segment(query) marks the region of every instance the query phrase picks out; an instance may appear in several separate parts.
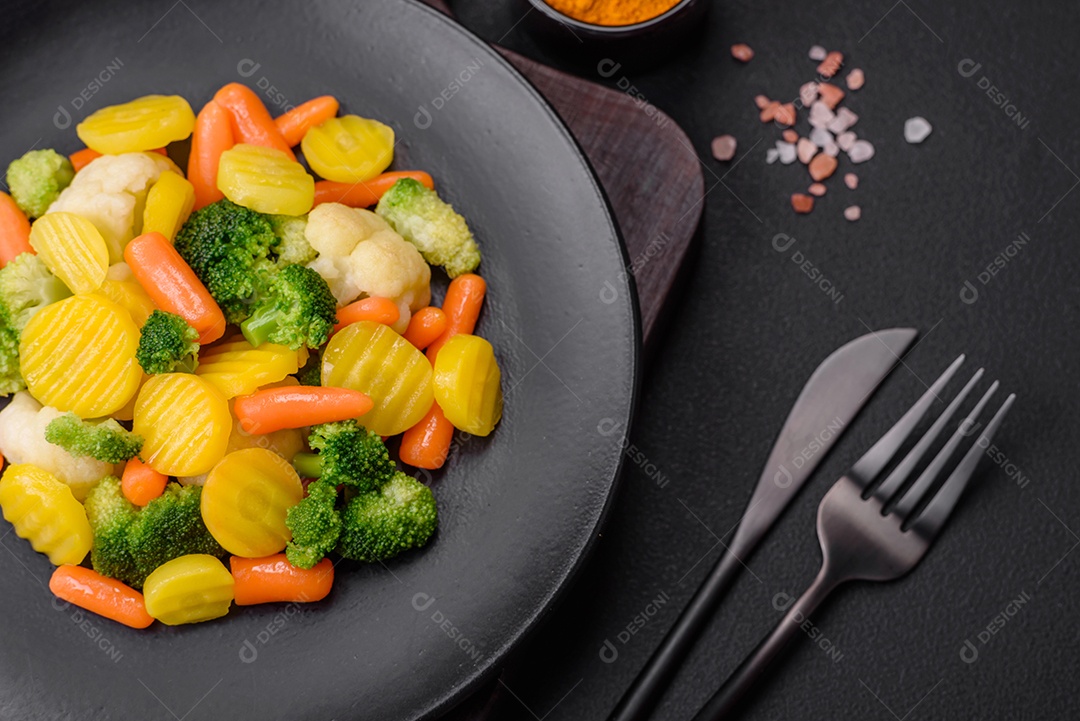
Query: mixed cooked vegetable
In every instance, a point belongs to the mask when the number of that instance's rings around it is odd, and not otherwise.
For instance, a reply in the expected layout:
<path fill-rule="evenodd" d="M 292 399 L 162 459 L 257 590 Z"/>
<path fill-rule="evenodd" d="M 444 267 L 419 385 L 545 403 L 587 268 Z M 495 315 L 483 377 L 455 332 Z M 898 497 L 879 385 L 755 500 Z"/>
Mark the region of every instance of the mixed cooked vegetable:
<path fill-rule="evenodd" d="M 394 129 L 374 119 L 343 114 L 332 96 L 317 97 L 274 119 L 252 89 L 231 82 L 197 113 L 179 96 L 148 96 L 93 112 L 75 128 L 86 147 L 67 156 L 51 149 L 32 150 L 9 164 L 0 204 L 0 396 L 12 396 L 0 415 L 0 509 L 16 533 L 56 565 L 49 587 L 57 597 L 134 628 L 200 622 L 224 616 L 232 604 L 321 601 L 332 589 L 335 555 L 361 563 L 380 563 L 429 543 L 439 523 L 432 490 L 401 468 L 439 469 L 446 463 L 454 430 L 489 435 L 502 417 L 500 374 L 492 344 L 474 334 L 486 291 L 479 248 L 464 218 L 437 194 L 432 176 L 420 171 L 393 171 Z M 432 265 L 451 278 L 441 307 L 431 306 Z M 190 137 L 190 150 L 183 170 L 169 155 Z M 386 443 L 398 435 L 398 465 Z"/>

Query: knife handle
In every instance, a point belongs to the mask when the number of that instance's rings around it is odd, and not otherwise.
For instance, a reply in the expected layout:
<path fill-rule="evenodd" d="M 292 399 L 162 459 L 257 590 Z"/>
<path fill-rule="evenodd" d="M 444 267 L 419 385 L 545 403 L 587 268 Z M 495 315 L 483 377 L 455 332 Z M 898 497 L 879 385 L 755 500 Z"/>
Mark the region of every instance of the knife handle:
<path fill-rule="evenodd" d="M 607 721 L 644 721 L 666 689 L 672 677 L 681 664 L 742 567 L 742 562 L 729 548 L 716 564 L 668 633 L 624 695 Z"/>
<path fill-rule="evenodd" d="M 802 625 L 842 580 L 830 574 L 827 567 L 823 566 L 815 580 L 791 607 L 772 631 L 729 677 L 719 689 L 693 718 L 693 721 L 722 721 L 731 717 L 739 708 L 743 700 L 793 639 L 801 633 Z"/>

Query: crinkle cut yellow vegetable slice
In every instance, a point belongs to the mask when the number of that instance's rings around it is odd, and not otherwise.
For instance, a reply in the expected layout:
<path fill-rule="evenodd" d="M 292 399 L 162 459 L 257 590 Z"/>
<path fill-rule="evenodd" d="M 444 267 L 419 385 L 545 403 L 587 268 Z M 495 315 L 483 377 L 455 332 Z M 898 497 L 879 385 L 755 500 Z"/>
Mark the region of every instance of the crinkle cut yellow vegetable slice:
<path fill-rule="evenodd" d="M 341 117 L 332 118 L 309 130 L 302 139 L 301 145 L 305 158 L 312 169 L 323 178 L 336 182 L 357 183 L 372 179 L 388 168 L 394 158 L 395 134 L 392 128 L 378 121 L 353 115 L 346 115 Z"/>
<path fill-rule="evenodd" d="M 304 494 L 299 475 L 289 462 L 274 452 L 263 448 L 251 448 L 227 454 L 210 472 L 203 487 L 201 498 L 201 514 L 206 527 L 222 547 L 234 555 L 250 558 L 258 558 L 282 551 L 292 536 L 285 523 L 287 510 L 301 501 Z"/>
<path fill-rule="evenodd" d="M 31 394 L 40 402 L 63 411 L 71 411 L 84 418 L 94 418 L 110 415 L 125 406 L 135 393 L 142 378 L 142 371 L 135 358 L 139 340 L 139 331 L 127 310 L 102 296 L 92 294 L 71 297 L 45 307 L 34 315 L 22 333 L 20 344 L 20 368 Z"/>
<path fill-rule="evenodd" d="M 185 373 L 152 375 L 143 385 L 139 392 L 134 412 L 133 431 L 146 439 L 139 457 L 155 470 L 166 475 L 191 476 L 207 473 L 225 455 L 232 423 L 227 401 L 216 388 L 201 378 Z"/>
<path fill-rule="evenodd" d="M 226 615 L 234 597 L 234 583 L 232 575 L 219 559 L 205 554 L 189 554 L 171 560 L 157 568 L 147 577 L 143 589 L 146 610 L 154 618 L 167 625 L 175 625 L 207 621 Z"/>
<path fill-rule="evenodd" d="M 344 328 L 331 339 L 324 352 L 322 371 L 323 385 L 348 388 L 368 394 L 375 406 L 359 420 L 364 426 L 383 436 L 393 436 L 417 424 L 433 404 L 432 367 L 422 352 L 388 327 L 371 321 L 360 321 Z"/>
<path fill-rule="evenodd" d="M 75 498 L 68 486 L 43 469 L 29 464 L 12 464 L 6 469 L 0 482 L 0 505 L 4 518 L 10 522 L 19 537 L 29 540 L 35 551 L 46 554 L 54 565 L 81 563 L 92 546 L 93 534 L 83 506 Z"/>
<path fill-rule="evenodd" d="M 196 373 L 219 390 L 228 399 L 241 395 L 247 395 L 268 384 L 277 382 L 298 371 L 307 359 L 307 349 L 296 351 L 282 345 L 265 343 L 256 348 L 242 338 L 238 337 L 204 349 L 200 354 Z"/>
<path fill-rule="evenodd" d="M 435 398 L 447 419 L 458 429 L 477 436 L 488 436 L 501 418 L 503 401 L 500 383 L 501 375 L 491 344 L 486 340 L 474 335 L 461 334 L 453 336 L 439 351 L 434 366 L 434 388 Z"/>
<path fill-rule="evenodd" d="M 108 247 L 102 235 L 90 221 L 76 214 L 64 212 L 55 212 L 46 214 L 34 222 L 31 228 L 29 242 L 51 272 L 67 285 L 75 293 L 89 293 L 99 288 L 106 277 L 109 265 Z"/>
<path fill-rule="evenodd" d="M 246 144 L 237 144 L 221 154 L 218 167 L 217 184 L 220 191 L 233 202 L 261 213 L 297 216 L 307 213 L 312 207 L 314 200 L 314 179 L 300 164 L 278 149 Z"/>
<path fill-rule="evenodd" d="M 183 97 L 177 96 L 148 95 L 126 103 L 103 108 L 93 113 L 75 127 L 77 135 L 88 147 L 100 153 L 113 155 L 130 152 L 147 151 L 163 147 L 174 141 L 181 140 L 189 136 L 194 131 L 195 117 L 189 104 Z"/>

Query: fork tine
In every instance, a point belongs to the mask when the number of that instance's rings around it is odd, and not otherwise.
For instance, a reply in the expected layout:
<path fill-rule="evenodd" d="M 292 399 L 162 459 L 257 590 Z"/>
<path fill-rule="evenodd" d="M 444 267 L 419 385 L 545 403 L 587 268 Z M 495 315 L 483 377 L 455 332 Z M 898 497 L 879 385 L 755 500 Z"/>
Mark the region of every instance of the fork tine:
<path fill-rule="evenodd" d="M 962 353 L 946 370 L 892 428 L 883 435 L 849 470 L 848 475 L 864 486 L 872 482 L 888 464 L 925 415 L 933 402 L 951 379 L 966 358 Z"/>
<path fill-rule="evenodd" d="M 872 494 L 883 504 L 887 503 L 892 496 L 898 491 L 924 456 L 975 385 L 982 377 L 984 369 L 980 368 L 951 402 L 912 449 Z"/>
<path fill-rule="evenodd" d="M 1015 394 L 1010 394 L 976 441 L 931 501 L 915 521 L 912 529 L 930 539 L 934 538 L 941 529 L 958 502 L 984 453 L 1015 399 Z"/>
<path fill-rule="evenodd" d="M 970 435 L 974 424 L 999 386 L 996 380 L 990 387 L 965 419 L 911 487 L 904 494 L 896 504 L 894 511 L 900 519 L 906 519 L 924 497 L 936 479 L 940 477 L 941 472 L 965 436 Z"/>

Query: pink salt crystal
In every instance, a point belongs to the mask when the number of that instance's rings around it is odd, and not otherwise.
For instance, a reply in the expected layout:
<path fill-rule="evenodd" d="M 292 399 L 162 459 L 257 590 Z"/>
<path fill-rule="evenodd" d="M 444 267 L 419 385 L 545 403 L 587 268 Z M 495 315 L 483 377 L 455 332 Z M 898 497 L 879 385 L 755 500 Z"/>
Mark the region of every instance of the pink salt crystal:
<path fill-rule="evenodd" d="M 848 207 L 843 211 L 844 217 L 848 220 L 853 222 L 859 220 L 861 216 L 861 211 L 860 206 L 854 205 Z"/>
<path fill-rule="evenodd" d="M 827 52 L 825 48 L 819 45 L 815 45 L 810 48 L 808 55 L 809 59 L 819 62 L 825 59 Z"/>
<path fill-rule="evenodd" d="M 819 197 L 824 196 L 826 192 L 826 186 L 821 183 L 814 183 L 809 186 L 808 191 L 810 194 Z"/>
<path fill-rule="evenodd" d="M 840 149 L 846 152 L 850 149 L 857 139 L 856 133 L 848 131 L 842 133 L 836 137 L 836 143 Z"/>
<path fill-rule="evenodd" d="M 807 138 L 799 138 L 797 145 L 797 151 L 798 159 L 804 164 L 809 164 L 818 150 L 817 146 Z"/>
<path fill-rule="evenodd" d="M 763 109 L 770 104 L 770 100 L 766 96 L 758 94 L 754 99 L 756 105 L 759 109 Z"/>
<path fill-rule="evenodd" d="M 853 112 L 846 107 L 841 107 L 836 112 L 835 117 L 825 126 L 829 131 L 838 134 L 846 131 L 858 121 L 858 115 Z"/>
<path fill-rule="evenodd" d="M 735 156 L 737 145 L 736 139 L 730 135 L 723 135 L 715 138 L 712 142 L 712 153 L 715 158 L 720 161 L 729 161 Z"/>
<path fill-rule="evenodd" d="M 811 126 L 817 128 L 824 128 L 835 119 L 835 114 L 826 104 L 820 101 L 816 101 L 811 106 L 808 121 Z"/>
<path fill-rule="evenodd" d="M 865 79 L 864 73 L 860 68 L 855 68 L 850 71 L 846 78 L 847 87 L 851 90 L 858 90 L 864 85 Z"/>
<path fill-rule="evenodd" d="M 860 139 L 855 142 L 849 151 L 847 151 L 850 160 L 854 163 L 858 164 L 866 161 L 872 158 L 875 153 L 875 147 L 868 141 Z"/>
<path fill-rule="evenodd" d="M 803 106 L 807 107 L 811 106 L 818 97 L 818 87 L 817 83 L 811 81 L 801 86 L 799 93 L 800 100 Z"/>
<path fill-rule="evenodd" d="M 832 157 L 836 157 L 839 155 L 840 149 L 836 143 L 832 141 L 828 141 L 821 150 L 826 154 Z"/>
<path fill-rule="evenodd" d="M 732 45 L 730 51 L 735 59 L 741 62 L 746 63 L 750 61 L 754 56 L 754 51 L 747 45 L 743 43 Z"/>
<path fill-rule="evenodd" d="M 858 176 L 853 173 L 846 173 L 844 176 L 844 182 L 848 188 L 853 190 L 857 188 L 858 184 Z"/>

